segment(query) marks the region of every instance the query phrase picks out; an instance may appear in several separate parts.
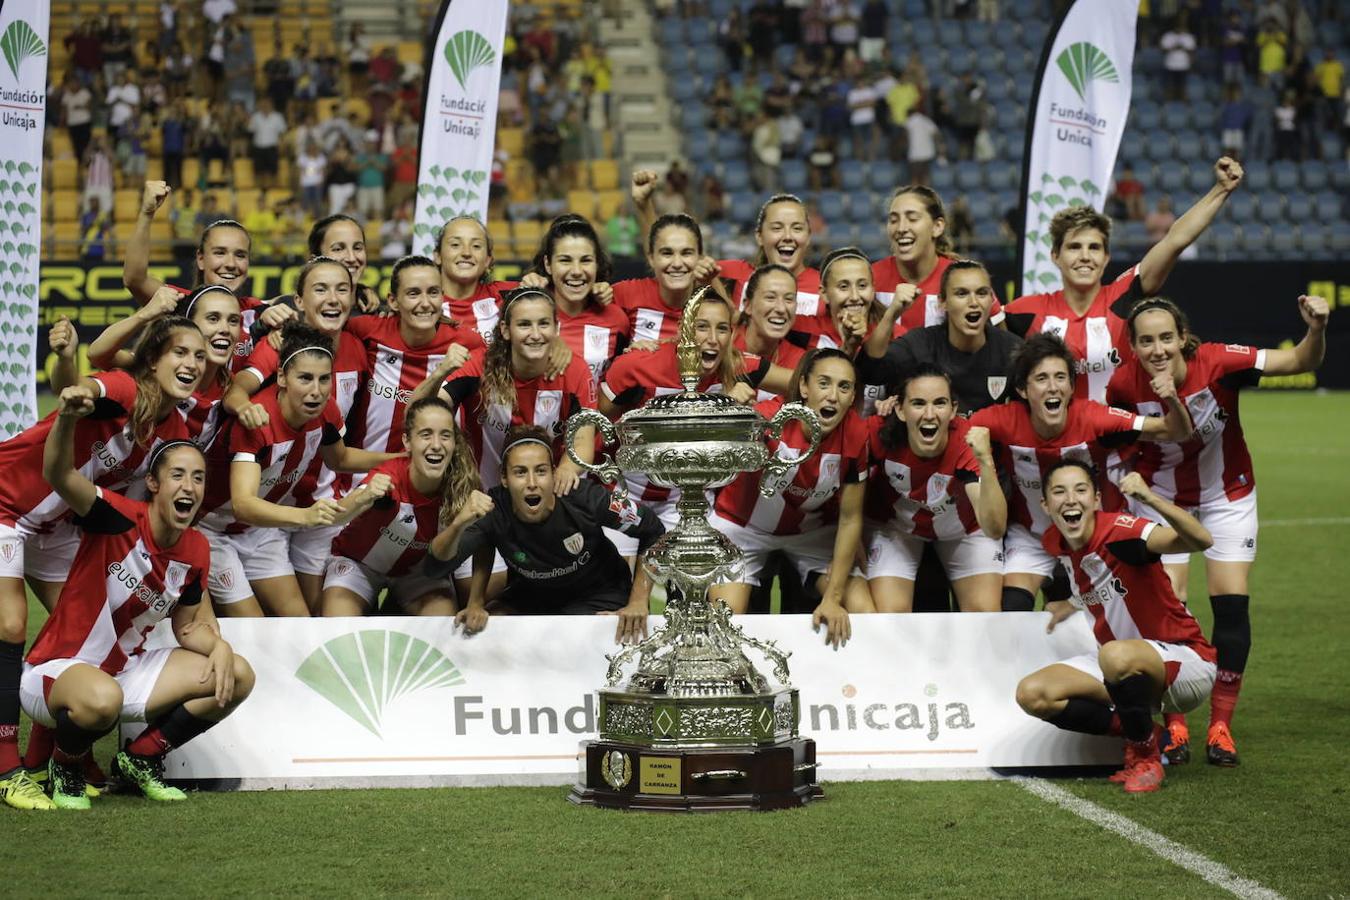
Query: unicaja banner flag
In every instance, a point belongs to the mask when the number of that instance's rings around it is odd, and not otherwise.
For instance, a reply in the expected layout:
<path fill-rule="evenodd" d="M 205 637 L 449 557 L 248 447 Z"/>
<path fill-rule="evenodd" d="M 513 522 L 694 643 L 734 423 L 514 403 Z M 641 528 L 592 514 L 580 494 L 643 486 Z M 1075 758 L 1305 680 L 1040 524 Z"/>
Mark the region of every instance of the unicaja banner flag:
<path fill-rule="evenodd" d="M 1025 219 L 1018 261 L 1023 295 L 1052 291 L 1060 285 L 1061 274 L 1050 259 L 1052 241 L 1048 225 L 1055 213 L 1071 205 L 1085 205 L 1102 210 L 1130 106 L 1138 0 L 1074 0 L 1050 33 L 1039 66 L 1027 132 L 1022 191 Z"/>
<path fill-rule="evenodd" d="M 489 186 L 494 152 L 495 125 L 508 4 L 507 0 L 443 0 L 436 25 L 434 42 L 428 46 L 427 81 L 420 145 L 419 171 L 413 243 L 416 253 L 431 256 L 437 231 L 449 218 L 470 214 L 486 224 Z"/>
<path fill-rule="evenodd" d="M 9 438 L 36 420 L 36 355 L 34 347 L 38 324 L 38 295 L 41 228 L 43 129 L 46 101 L 47 51 L 50 5 L 46 0 L 4 0 L 0 5 L 0 132 L 0 276 L 0 422 L 0 439 Z"/>

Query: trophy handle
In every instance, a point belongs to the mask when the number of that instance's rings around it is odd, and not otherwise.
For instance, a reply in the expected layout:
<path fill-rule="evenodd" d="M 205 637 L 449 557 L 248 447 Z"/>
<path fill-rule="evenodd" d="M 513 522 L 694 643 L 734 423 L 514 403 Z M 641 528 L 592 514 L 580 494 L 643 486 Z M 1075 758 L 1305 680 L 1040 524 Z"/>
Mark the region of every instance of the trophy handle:
<path fill-rule="evenodd" d="M 795 419 L 801 422 L 810 435 L 810 445 L 804 455 L 792 460 L 782 459 L 776 456 L 770 456 L 764 468 L 760 486 L 761 493 L 766 497 L 772 497 L 777 493 L 788 470 L 806 461 L 817 452 L 822 436 L 822 429 L 819 419 L 813 410 L 803 404 L 795 402 L 783 405 L 768 423 L 765 431 L 766 435 L 779 439 L 788 422 Z"/>
<path fill-rule="evenodd" d="M 608 454 L 604 454 L 602 460 L 597 463 L 589 463 L 581 459 L 575 451 L 575 438 L 578 430 L 588 425 L 594 426 L 604 438 L 607 443 L 615 443 L 618 438 L 617 429 L 609 419 L 598 411 L 593 409 L 583 409 L 569 417 L 566 425 L 565 444 L 567 454 L 574 464 L 597 477 L 605 483 L 616 484 L 614 492 L 621 500 L 627 496 L 626 488 L 622 478 L 623 472 Z"/>

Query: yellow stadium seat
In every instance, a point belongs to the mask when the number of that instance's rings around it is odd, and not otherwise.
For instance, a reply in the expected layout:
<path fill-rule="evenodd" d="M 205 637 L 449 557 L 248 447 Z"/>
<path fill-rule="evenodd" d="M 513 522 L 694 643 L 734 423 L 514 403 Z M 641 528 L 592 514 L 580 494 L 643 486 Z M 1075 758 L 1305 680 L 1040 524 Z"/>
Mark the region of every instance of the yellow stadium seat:
<path fill-rule="evenodd" d="M 62 129 L 54 129 L 49 131 L 53 159 L 73 158 L 74 153 L 73 146 L 66 131 Z"/>
<path fill-rule="evenodd" d="M 317 121 L 322 122 L 336 116 L 341 106 L 342 102 L 340 98 L 320 98 L 316 101 L 317 113 Z"/>
<path fill-rule="evenodd" d="M 364 124 L 369 122 L 371 118 L 371 109 L 369 103 L 364 98 L 356 97 L 348 98 L 345 109 L 349 113 L 354 114 L 355 118 L 358 123 Z"/>
<path fill-rule="evenodd" d="M 139 216 L 141 192 L 129 189 L 124 189 L 115 191 L 113 216 L 117 222 L 134 222 Z"/>
<path fill-rule="evenodd" d="M 293 191 L 286 188 L 273 188 L 266 191 L 266 202 L 268 206 L 274 209 L 279 204 L 293 195 Z"/>
<path fill-rule="evenodd" d="M 135 222 L 126 222 L 118 221 L 113 224 L 112 233 L 115 241 L 119 248 L 125 246 L 130 240 L 135 227 Z"/>
<path fill-rule="evenodd" d="M 256 210 L 258 202 L 258 192 L 249 190 L 236 193 L 236 213 L 241 220 L 246 218 Z"/>
<path fill-rule="evenodd" d="M 402 41 L 397 45 L 396 54 L 400 63 L 421 65 L 424 61 L 424 48 L 421 41 Z"/>
<path fill-rule="evenodd" d="M 152 246 L 157 247 L 163 247 L 169 244 L 173 240 L 172 223 L 166 218 L 153 220 L 151 226 L 151 236 Z"/>
<path fill-rule="evenodd" d="M 146 180 L 163 180 L 164 176 L 163 165 L 163 159 L 151 157 L 147 161 Z"/>
<path fill-rule="evenodd" d="M 525 148 L 524 133 L 523 128 L 500 128 L 497 133 L 497 144 L 513 158 L 523 156 Z"/>
<path fill-rule="evenodd" d="M 56 190 L 73 190 L 77 187 L 78 173 L 78 165 L 74 159 L 55 159 L 50 163 L 52 188 Z"/>
<path fill-rule="evenodd" d="M 72 221 L 57 221 L 52 228 L 54 243 L 52 255 L 56 258 L 73 259 L 78 257 L 79 253 L 78 247 L 80 235 L 78 222 Z"/>
<path fill-rule="evenodd" d="M 188 158 L 183 160 L 181 176 L 183 186 L 191 188 L 195 188 L 199 182 L 200 178 L 200 168 L 199 161 L 194 158 Z"/>
<path fill-rule="evenodd" d="M 208 184 L 213 185 L 223 184 L 227 180 L 225 175 L 224 162 L 218 159 L 212 159 L 208 161 L 207 178 Z"/>
<path fill-rule="evenodd" d="M 525 258 L 532 257 L 538 246 L 543 235 L 543 224 L 536 220 L 521 220 L 514 223 L 513 228 L 513 242 L 516 255 Z"/>
<path fill-rule="evenodd" d="M 597 190 L 611 190 L 619 187 L 619 170 L 618 163 L 613 160 L 593 160 L 590 164 L 590 185 Z"/>
<path fill-rule="evenodd" d="M 511 239 L 512 233 L 510 223 L 503 220 L 493 219 L 488 222 L 488 234 L 494 246 L 494 254 L 504 254 L 510 250 Z"/>
<path fill-rule="evenodd" d="M 233 185 L 236 191 L 248 191 L 254 189 L 254 173 L 252 160 L 247 158 L 236 158 L 232 163 Z"/>
<path fill-rule="evenodd" d="M 69 189 L 58 189 L 52 193 L 52 212 L 53 218 L 57 223 L 78 221 L 79 216 L 79 193 Z"/>
<path fill-rule="evenodd" d="M 568 208 L 570 212 L 574 212 L 588 218 L 593 218 L 595 214 L 596 194 L 592 191 L 583 188 L 569 190 L 567 194 Z"/>

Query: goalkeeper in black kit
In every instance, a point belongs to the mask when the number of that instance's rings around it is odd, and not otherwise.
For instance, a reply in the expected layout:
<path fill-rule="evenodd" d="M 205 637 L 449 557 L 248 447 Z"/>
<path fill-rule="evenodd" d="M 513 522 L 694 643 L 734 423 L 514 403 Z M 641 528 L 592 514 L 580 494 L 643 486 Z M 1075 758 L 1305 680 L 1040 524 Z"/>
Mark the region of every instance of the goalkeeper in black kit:
<path fill-rule="evenodd" d="M 555 496 L 555 473 L 551 434 L 530 425 L 509 431 L 502 459 L 502 484 L 485 493 L 475 492 L 452 521 L 431 543 L 425 566 L 432 578 L 449 574 L 466 559 L 474 559 L 469 596 L 455 619 L 471 634 L 487 626 L 486 589 L 496 551 L 508 566 L 507 587 L 494 603 L 494 614 L 618 614 L 617 640 L 632 643 L 645 636 L 651 581 L 640 563 L 641 555 L 664 534 L 664 526 L 653 512 L 586 480 L 564 496 Z M 638 538 L 639 560 L 634 578 L 622 556 L 603 532 L 606 527 Z"/>

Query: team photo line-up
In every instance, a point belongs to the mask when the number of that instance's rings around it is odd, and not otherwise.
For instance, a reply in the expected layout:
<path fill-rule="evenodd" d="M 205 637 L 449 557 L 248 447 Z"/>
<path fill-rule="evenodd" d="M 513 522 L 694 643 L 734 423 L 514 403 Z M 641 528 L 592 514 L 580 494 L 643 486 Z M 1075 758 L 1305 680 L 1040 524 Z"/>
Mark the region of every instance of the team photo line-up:
<path fill-rule="evenodd" d="M 722 392 L 770 417 L 786 401 L 810 406 L 823 426 L 819 452 L 792 469 L 776 497 L 761 496 L 758 473 L 743 473 L 711 496 L 711 522 L 744 552 L 744 564 L 712 593 L 739 614 L 761 607 L 774 572 L 783 579 L 783 609 L 806 611 L 830 645 L 846 643 L 852 614 L 911 611 L 926 594 L 965 612 L 1030 611 L 1043 588 L 1051 627 L 1082 609 L 1101 649 L 1030 673 L 1016 689 L 1022 709 L 1063 729 L 1125 737 L 1124 790 L 1156 791 L 1168 762 L 1189 759 L 1186 714 L 1213 694 L 1205 756 L 1221 767 L 1239 762 L 1230 727 L 1250 644 L 1248 575 L 1256 553 L 1258 493 L 1239 418 L 1239 392 L 1263 376 L 1310 372 L 1323 361 L 1329 304 L 1319 297 L 1289 297 L 1291 333 L 1300 316 L 1307 331 L 1290 350 L 1205 343 L 1189 331 L 1184 305 L 1158 296 L 1179 256 L 1213 220 L 1244 175 L 1237 161 L 1218 160 L 1214 185 L 1144 257 L 1107 283 L 1111 220 L 1084 206 L 1059 211 L 1050 227 L 1062 288 L 1000 304 L 982 263 L 951 254 L 942 199 L 928 186 L 897 187 L 884 214 L 893 255 L 874 261 L 849 246 L 816 258 L 805 204 L 789 194 L 769 197 L 756 218 L 756 261 L 710 259 L 694 218 L 652 213 L 653 172 L 632 176 L 652 276 L 610 284 L 610 261 L 593 225 L 577 214 L 554 219 L 520 283 L 492 282 L 492 239 L 471 216 L 445 222 L 433 256 L 398 260 L 385 298 L 363 284 L 366 238 L 358 221 L 337 214 L 315 224 L 295 295 L 264 300 L 238 293 L 249 272 L 250 236 L 237 221 L 217 221 L 200 234 L 195 287 L 162 284 L 149 273 L 151 223 L 170 192 L 165 182 L 147 182 L 123 277 L 140 309 L 110 326 L 86 349 L 97 374 L 78 374 L 76 329 L 64 319 L 51 328 L 57 410 L 0 448 L 0 794 L 17 809 L 86 808 L 106 778 L 89 749 L 121 720 L 147 724 L 113 759 L 114 773 L 156 801 L 183 798 L 163 777 L 163 755 L 214 725 L 250 694 L 254 672 L 222 637 L 217 616 L 362 616 L 376 611 L 451 617 L 469 635 L 500 614 L 613 614 L 619 642 L 644 637 L 652 586 L 640 558 L 676 520 L 677 492 L 629 471 L 626 499 L 586 477 L 561 446 L 565 421 L 580 408 L 614 417 L 682 387 L 674 339 L 682 312 L 694 294 L 701 391 Z M 1191 554 L 1203 553 L 1215 625 L 1208 640 L 1184 604 Z M 811 441 L 795 421 L 768 448 L 781 458 L 800 458 Z M 27 586 L 50 615 L 26 657 Z M 168 616 L 179 647 L 145 652 L 145 635 Z M 604 453 L 592 428 L 579 429 L 575 448 L 584 461 Z M 33 722 L 25 754 L 17 746 L 20 708 Z"/>

